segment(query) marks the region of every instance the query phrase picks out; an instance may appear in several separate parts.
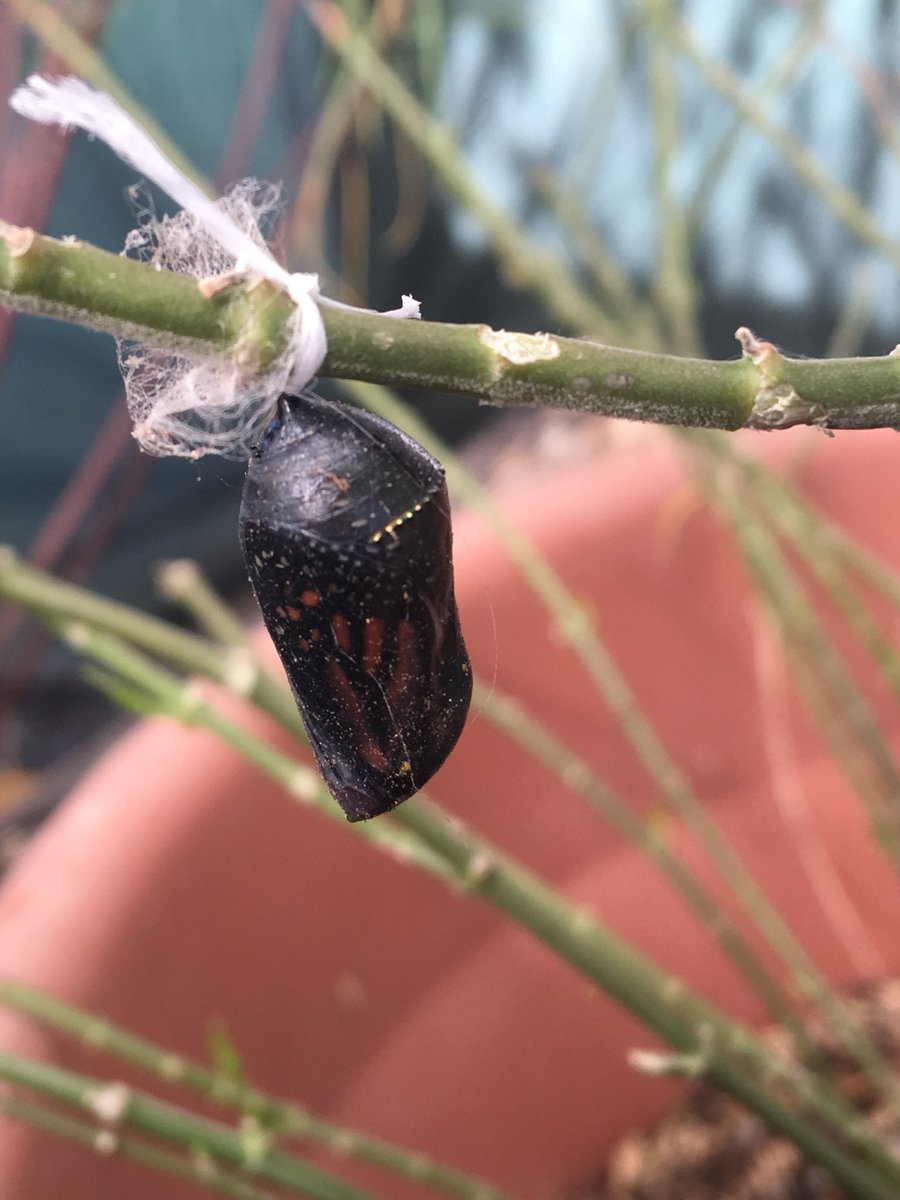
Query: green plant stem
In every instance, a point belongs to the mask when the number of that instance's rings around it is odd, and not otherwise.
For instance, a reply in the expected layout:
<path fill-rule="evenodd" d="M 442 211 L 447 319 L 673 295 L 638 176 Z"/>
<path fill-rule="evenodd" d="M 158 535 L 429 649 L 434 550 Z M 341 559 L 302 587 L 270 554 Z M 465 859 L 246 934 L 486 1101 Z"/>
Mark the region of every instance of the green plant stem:
<path fill-rule="evenodd" d="M 868 108 L 879 139 L 896 160 L 900 163 L 900 140 L 893 111 L 893 100 L 887 77 L 881 78 L 874 56 L 866 58 L 855 52 L 843 35 L 823 20 L 821 40 L 853 81 L 864 104 Z"/>
<path fill-rule="evenodd" d="M 208 677 L 267 713 L 291 735 L 305 742 L 305 732 L 295 703 L 284 685 L 260 667 L 254 655 L 244 645 L 228 649 L 178 629 L 164 621 L 57 580 L 22 561 L 11 548 L 0 546 L 0 596 L 24 606 L 56 630 L 73 639 L 83 653 L 91 649 L 108 673 L 94 682 L 106 690 L 120 689 L 123 670 L 138 686 L 117 694 L 118 701 L 141 712 L 163 712 L 179 720 L 203 724 L 278 781 L 293 798 L 309 804 L 333 820 L 346 823 L 315 771 L 286 757 L 223 716 L 192 687 L 133 650 L 137 646 L 185 671 Z M 446 875 L 445 866 L 422 846 L 388 822 L 366 822 L 351 827 L 359 836 L 379 843 L 401 862 L 415 861 L 433 874 Z"/>
<path fill-rule="evenodd" d="M 173 675 L 120 639 L 85 624 L 51 620 L 50 624 L 76 651 L 99 663 L 101 670 L 89 676 L 89 680 L 121 704 L 142 713 L 167 716 L 182 723 L 206 728 L 273 779 L 293 798 L 344 826 L 346 820 L 316 772 L 267 744 L 227 717 L 206 700 L 196 686 Z M 390 822 L 368 822 L 353 824 L 354 834 L 378 846 L 400 862 L 414 865 L 444 880 L 452 877 L 446 865 L 426 847 Z"/>
<path fill-rule="evenodd" d="M 807 422 L 830 428 L 865 428 L 900 424 L 900 359 L 893 357 L 823 361 L 785 358 L 771 347 L 764 361 L 718 362 L 653 354 L 542 334 L 511 334 L 482 325 L 454 325 L 398 319 L 322 306 L 330 350 L 320 372 L 324 376 L 380 382 L 392 386 L 418 386 L 471 395 L 489 403 L 562 407 L 645 421 L 733 429 L 744 426 L 773 429 Z M 62 242 L 0 223 L 0 295 L 10 306 L 162 345 L 231 356 L 248 370 L 265 370 L 284 348 L 291 301 L 265 284 L 251 289 L 237 283 L 207 299 L 191 279 L 76 242 Z"/>
<path fill-rule="evenodd" d="M 247 629 L 244 623 L 236 617 L 230 606 L 218 595 L 204 576 L 197 563 L 191 560 L 184 559 L 168 561 L 159 565 L 155 573 L 157 588 L 161 595 L 184 608 L 191 616 L 204 635 L 226 647 L 247 647 Z"/>
<path fill-rule="evenodd" d="M 726 521 L 757 582 L 764 605 L 795 668 L 795 676 L 830 747 L 858 794 L 867 804 L 876 836 L 897 863 L 900 815 L 897 804 L 900 787 L 891 790 L 889 779 L 895 767 L 867 707 L 817 620 L 801 588 L 773 540 L 759 520 L 748 516 L 746 506 L 727 480 L 713 473 L 695 446 L 694 451 L 697 473 Z M 826 991 L 821 1000 L 829 1005 L 829 1017 L 886 1100 L 900 1112 L 900 1089 L 894 1072 L 871 1041 L 856 1026 L 840 1001 Z M 866 753 L 875 755 L 876 772 L 887 772 L 880 792 L 867 771 Z M 835 715 L 817 674 L 821 670 L 830 693 L 844 699 L 839 712 Z M 710 460 L 716 453 L 707 448 Z"/>
<path fill-rule="evenodd" d="M 774 982 L 712 899 L 645 824 L 608 788 L 594 776 L 587 764 L 575 756 L 538 723 L 532 720 L 518 702 L 503 696 L 493 686 L 488 694 L 475 693 L 482 715 L 503 729 L 528 752 L 538 757 L 569 786 L 581 794 L 628 839 L 640 846 L 673 884 L 688 904 L 698 913 L 732 959 L 774 1011 L 773 1004 L 786 1006 L 787 1002 L 777 989 L 771 993 Z M 873 1046 L 806 955 L 791 964 L 804 992 L 815 1002 L 826 1021 L 847 1046 L 864 1061 L 873 1061 Z M 883 1061 L 877 1059 L 874 1069 L 877 1085 L 883 1089 L 887 1083 L 889 1100 L 893 1089 Z M 783 1010 L 778 1018 L 797 1032 L 790 1013 Z M 801 1029 L 796 1043 L 802 1056 L 807 1038 Z M 847 1120 L 854 1120 L 854 1112 L 847 1106 Z M 841 1100 L 838 1094 L 830 1093 L 832 1102 Z"/>
<path fill-rule="evenodd" d="M 810 506 L 784 476 L 775 474 L 753 456 L 740 451 L 726 440 L 710 439 L 709 450 L 735 467 L 753 489 L 750 498 L 760 501 L 769 518 L 827 588 L 876 666 L 881 670 L 888 686 L 900 697 L 900 658 L 890 637 L 877 627 L 874 617 L 848 582 L 847 568 L 873 588 L 896 608 L 900 608 L 900 575 L 854 538 Z"/>
<path fill-rule="evenodd" d="M 83 622 L 118 636 L 189 672 L 205 676 L 219 683 L 271 715 L 285 730 L 302 739 L 303 727 L 294 701 L 282 683 L 259 671 L 252 658 L 240 647 L 230 651 L 212 642 L 179 629 L 160 619 L 62 582 L 24 562 L 11 547 L 0 546 L 0 597 L 21 604 L 41 617 Z"/>
<path fill-rule="evenodd" d="M 187 670 L 197 671 L 226 684 L 235 673 L 218 648 L 155 619 L 60 582 L 25 564 L 8 551 L 0 555 L 0 593 L 29 606 L 45 618 L 52 613 L 57 627 L 60 620 L 83 622 L 95 628 L 104 628 Z M 139 672 L 142 689 L 154 697 L 153 709 L 206 725 L 279 782 L 292 795 L 311 802 L 332 819 L 340 819 L 335 805 L 314 774 L 225 719 L 179 681 L 133 655 L 126 662 L 127 649 L 108 636 L 90 641 L 104 664 L 121 674 L 123 668 Z M 812 963 L 697 802 L 692 800 L 685 780 L 667 775 L 667 761 L 652 761 L 669 791 L 669 798 L 709 852 L 712 859 L 792 971 L 797 983 L 827 1016 L 835 1013 L 834 1003 Z M 302 730 L 291 698 L 238 648 L 241 663 L 256 685 L 245 693 L 295 735 Z M 362 836 L 385 840 L 392 855 L 446 877 L 446 865 L 417 840 L 396 841 L 389 836 L 394 824 L 374 822 L 352 827 Z M 839 1022 L 834 1028 L 845 1042 L 853 1043 L 855 1035 Z M 730 933 L 720 922 L 714 932 L 727 943 Z M 771 984 L 764 993 L 768 1002 L 778 1003 Z M 82 649 L 88 649 L 85 632 L 79 632 Z M 450 456 L 451 471 L 459 467 Z"/>
<path fill-rule="evenodd" d="M 569 328 L 585 328 L 597 323 L 596 305 L 561 261 L 547 263 L 527 234 L 512 222 L 509 214 L 498 211 L 468 169 L 448 131 L 423 110 L 390 66 L 380 60 L 362 30 L 351 26 L 332 0 L 304 0 L 304 6 L 326 41 L 402 127 L 444 185 L 481 224 L 498 259 L 512 272 L 526 272 L 529 285 L 538 290 L 554 317 Z M 873 389 L 874 379 L 855 386 L 846 378 L 833 390 L 848 363 L 866 362 L 868 366 L 883 360 L 834 360 L 826 364 L 803 359 L 810 368 L 808 373 L 798 360 L 786 359 L 773 351 L 760 374 L 760 386 L 744 422 L 752 428 L 776 429 L 807 422 L 829 428 L 900 427 L 900 391 L 893 382 L 894 370 L 886 371 L 892 381 Z M 514 403 L 540 403 L 600 412 L 591 399 L 584 405 L 577 379 L 570 378 L 568 399 L 517 399 Z M 391 381 L 385 376 L 342 370 L 338 377 L 363 379 L 392 386 L 417 385 L 413 379 Z M 668 20 L 658 26 L 661 35 L 674 44 L 689 37 L 680 21 Z M 854 197 L 848 193 L 850 206 L 868 229 L 873 223 Z M 632 416 L 629 412 L 603 407 L 609 415 Z M 666 422 L 668 418 L 643 414 L 639 419 Z M 459 390 L 434 381 L 423 383 L 450 391 Z M 900 258 L 900 243 L 888 239 L 890 245 Z M 479 397 L 494 402 L 506 403 L 503 397 Z M 851 404 L 853 415 L 835 410 Z M 685 420 L 667 423 L 688 425 L 700 422 Z"/>
<path fill-rule="evenodd" d="M 297 193 L 286 216 L 286 240 L 295 258 L 329 278 L 333 275 L 322 251 L 327 239 L 324 230 L 324 211 L 338 167 L 338 160 L 347 143 L 360 107 L 359 102 L 364 90 L 346 66 L 339 65 L 320 107 L 311 141 L 305 155 L 304 166 Z M 383 49 L 386 39 L 384 10 L 391 6 L 382 1 L 373 8 L 369 25 L 373 43 Z M 353 299 L 336 293 L 339 299 Z M 410 13 L 411 19 L 421 6 Z"/>
<path fill-rule="evenodd" d="M 754 96 L 758 104 L 766 104 L 791 83 L 804 67 L 811 51 L 816 48 L 821 36 L 821 26 L 825 5 L 824 0 L 811 0 L 802 17 L 794 38 L 784 54 L 765 75 L 761 82 L 754 87 Z M 741 137 L 747 130 L 747 120 L 739 113 L 735 113 L 733 120 L 712 151 L 697 185 L 688 209 L 688 225 L 693 234 L 699 233 L 705 221 L 716 186 L 726 168 Z"/>
<path fill-rule="evenodd" d="M 323 1145 L 337 1155 L 371 1163 L 427 1187 L 435 1188 L 468 1200 L 508 1200 L 505 1194 L 483 1181 L 465 1176 L 416 1152 L 406 1150 L 352 1129 L 338 1126 L 290 1102 L 276 1098 L 242 1082 L 145 1041 L 107 1021 L 58 1000 L 26 985 L 6 980 L 0 982 L 0 1004 L 26 1014 L 49 1027 L 73 1036 L 95 1049 L 100 1049 L 170 1082 L 186 1087 L 219 1105 L 233 1108 L 257 1121 L 260 1127 L 278 1138 L 302 1137 Z"/>
<path fill-rule="evenodd" d="M 35 1104 L 10 1095 L 2 1095 L 0 1099 L 0 1115 L 17 1120 L 54 1135 L 80 1144 L 97 1155 L 121 1157 L 163 1172 L 171 1178 L 182 1179 L 207 1190 L 212 1190 L 237 1200 L 278 1200 L 272 1192 L 258 1188 L 216 1166 L 209 1157 L 196 1154 L 186 1156 L 171 1153 L 133 1138 L 111 1132 L 58 1113 L 42 1105 Z"/>
<path fill-rule="evenodd" d="M 645 350 L 658 349 L 662 343 L 659 318 L 651 303 L 639 295 L 633 284 L 590 221 L 578 198 L 556 176 L 549 166 L 537 166 L 531 172 L 530 181 L 537 195 L 569 235 L 580 264 L 589 273 L 601 295 L 607 312 L 607 322 L 626 345 Z"/>
<path fill-rule="evenodd" d="M 839 1039 L 849 1046 L 857 1045 L 861 1036 L 807 952 L 716 825 L 655 732 L 584 611 L 551 566 L 519 530 L 500 513 L 487 491 L 475 480 L 449 448 L 439 442 L 425 424 L 396 397 L 382 389 L 352 383 L 345 386 L 357 400 L 401 426 L 431 449 L 444 464 L 451 487 L 482 515 L 554 621 L 560 637 L 584 665 L 646 770 L 653 778 L 670 811 L 676 813 L 702 846 L 718 873 L 788 969 L 801 992 L 814 1003 Z M 549 752 L 545 730 L 543 739 L 535 735 L 533 747 Z M 870 1044 L 863 1037 L 864 1059 L 873 1053 Z M 770 987 L 762 996 L 775 999 Z M 876 1077 L 883 1082 L 883 1070 L 876 1069 Z M 504 721 L 500 705 L 496 715 Z"/>
<path fill-rule="evenodd" d="M 683 354 L 697 354 L 701 346 L 697 311 L 698 297 L 690 257 L 690 238 L 685 212 L 675 192 L 674 173 L 679 146 L 679 100 L 675 64 L 665 38 L 666 27 L 675 19 L 675 7 L 672 0 L 642 0 L 643 24 L 647 36 L 649 57 L 648 68 L 651 117 L 655 136 L 654 185 L 658 247 L 654 290 L 668 329 L 667 347 Z"/>
<path fill-rule="evenodd" d="M 852 537 L 817 514 L 818 535 L 825 540 L 828 546 L 843 562 L 880 593 L 896 607 L 900 609 L 900 575 Z"/>
<path fill-rule="evenodd" d="M 475 214 L 481 224 L 489 230 L 492 244 L 501 248 L 500 257 L 510 282 L 534 291 L 550 305 L 569 329 L 580 330 L 586 328 L 603 331 L 607 314 L 590 293 L 571 281 L 552 253 L 539 251 L 512 215 L 493 204 L 473 178 L 450 130 L 432 117 L 379 54 L 364 30 L 353 26 L 338 6 L 328 0 L 304 0 L 303 7 L 327 44 L 418 148 L 427 147 L 428 158 L 440 160 L 439 176 L 458 203 Z"/>
<path fill-rule="evenodd" d="M 692 1055 L 702 1049 L 709 1081 L 731 1093 L 832 1172 L 859 1200 L 881 1200 L 889 1194 L 881 1182 L 885 1172 L 900 1187 L 900 1163 L 894 1163 L 863 1131 L 847 1126 L 845 1109 L 821 1094 L 815 1084 L 802 1070 L 780 1080 L 794 1104 L 806 1107 L 831 1123 L 831 1133 L 825 1135 L 801 1113 L 775 1097 L 770 1082 L 781 1073 L 771 1053 L 748 1032 L 732 1024 L 680 983 L 656 968 L 592 916 L 572 906 L 531 873 L 435 807 L 418 798 L 396 809 L 387 825 L 396 824 L 416 839 L 417 855 L 406 860 L 423 867 L 427 861 L 422 846 L 447 880 L 499 908 L 654 1030 L 678 1052 Z M 69 633 L 82 650 L 97 657 L 105 667 L 166 704 L 170 713 L 188 721 L 207 720 L 206 707 L 182 687 L 164 698 L 169 682 L 158 684 L 154 666 L 113 638 L 82 627 Z M 259 766 L 284 783 L 277 751 L 255 754 L 252 735 L 244 733 L 244 745 Z M 866 1154 L 867 1162 L 858 1162 L 839 1140 L 842 1133 Z M 290 763 L 291 778 L 296 774 L 296 764 Z M 878 1160 L 877 1172 L 868 1160 Z"/>
<path fill-rule="evenodd" d="M 260 329 L 258 340 L 276 336 L 289 310 L 289 302 L 269 289 L 266 295 L 251 296 L 245 287 L 222 288 L 208 298 L 200 290 L 197 280 L 74 240 L 58 240 L 0 221 L 0 298 L 9 306 L 38 315 L 56 317 L 122 336 L 131 336 L 197 353 L 234 350 L 245 331 L 252 328 L 258 315 Z M 269 350 L 269 362 L 277 358 L 278 348 Z"/>
<path fill-rule="evenodd" d="M 513 918 L 664 1039 L 677 1052 L 703 1057 L 701 1075 L 761 1116 L 771 1128 L 787 1136 L 802 1151 L 826 1167 L 852 1195 L 894 1197 L 900 1182 L 900 1164 L 878 1147 L 866 1146 L 879 1156 L 877 1169 L 840 1145 L 840 1130 L 854 1134 L 842 1114 L 830 1137 L 775 1097 L 783 1091 L 808 1102 L 823 1117 L 838 1115 L 794 1076 L 779 1078 L 777 1088 L 772 1075 L 765 1076 L 764 1060 L 772 1070 L 772 1058 L 753 1035 L 730 1024 L 675 978 L 667 976 L 586 911 L 578 911 L 529 872 L 486 843 L 460 838 L 457 830 L 431 809 L 409 804 L 397 810 L 395 816 L 456 865 L 472 891 Z"/>
<path fill-rule="evenodd" d="M 679 20 L 660 30 L 671 46 L 686 58 L 705 82 L 724 100 L 735 109 L 748 124 L 762 135 L 792 173 L 829 208 L 832 213 L 865 244 L 882 254 L 894 264 L 900 267 L 900 242 L 884 230 L 854 193 L 829 175 L 821 163 L 791 131 L 774 118 L 760 102 L 757 93 L 745 87 L 732 70 L 703 49 L 686 22 Z"/>
<path fill-rule="evenodd" d="M 656 866 L 701 920 L 764 1002 L 772 1018 L 789 1028 L 801 1057 L 811 1049 L 808 1038 L 788 997 L 713 897 L 672 853 L 661 836 L 592 771 L 588 764 L 552 735 L 542 724 L 531 717 L 520 702 L 501 693 L 495 684 L 488 689 L 476 682 L 473 699 L 483 716 L 554 773 L 558 779 L 578 794 L 625 838 L 640 849 Z"/>
<path fill-rule="evenodd" d="M 844 303 L 833 328 L 826 347 L 826 358 L 850 357 L 857 354 L 862 345 L 873 316 L 876 298 L 877 276 L 874 262 L 867 258 L 850 271 L 846 282 Z"/>
<path fill-rule="evenodd" d="M 747 500 L 758 502 L 760 510 L 789 543 L 792 549 L 824 586 L 895 698 L 900 700 L 900 653 L 891 637 L 881 629 L 873 614 L 848 578 L 845 565 L 855 565 L 845 553 L 847 543 L 855 545 L 803 502 L 781 477 L 774 475 L 749 455 L 739 451 L 733 446 L 716 439 L 713 452 L 722 460 L 732 464 L 747 482 Z M 893 582 L 894 587 L 888 598 L 900 608 L 900 581 L 885 567 L 878 572 L 879 579 Z M 860 560 L 871 571 L 871 559 L 863 552 Z"/>
<path fill-rule="evenodd" d="M 330 351 L 319 373 L 330 376 L 378 380 L 392 385 L 425 386 L 472 395 L 492 403 L 538 404 L 574 407 L 645 419 L 737 428 L 752 412 L 755 389 L 753 368 L 745 362 L 713 363 L 611 348 L 590 342 L 540 335 L 499 333 L 486 326 L 460 326 L 402 320 L 322 306 Z M 287 297 L 264 285 L 251 288 L 236 284 L 206 299 L 192 279 L 78 243 L 57 241 L 26 230 L 0 226 L 0 294 L 14 307 L 177 348 L 231 355 L 249 370 L 265 370 L 283 350 L 291 305 Z"/>
<path fill-rule="evenodd" d="M 44 613 L 54 612 L 56 619 L 77 620 L 127 639 L 185 670 L 201 672 L 223 684 L 234 674 L 215 647 L 166 623 L 55 580 L 7 553 L 0 555 L 0 593 Z M 790 1022 L 790 1005 L 729 923 L 723 921 L 712 899 L 705 904 L 696 884 L 626 806 L 595 780 L 586 765 L 580 771 L 568 750 L 563 748 L 531 721 L 523 742 L 553 768 L 559 766 L 561 754 L 567 763 L 564 778 L 596 804 L 624 835 L 639 843 L 661 866 L 667 864 L 674 881 L 707 922 L 711 931 L 730 949 L 767 1004 L 774 1019 Z M 206 706 L 194 709 L 193 720 L 205 725 L 265 770 L 293 795 L 302 779 L 305 793 L 316 794 L 327 816 L 338 815 L 325 790 L 316 791 L 311 772 L 287 760 Z M 290 696 L 285 707 L 283 686 L 270 679 L 253 659 L 243 658 L 258 686 L 252 699 L 291 732 L 299 733 L 298 715 Z M 154 709 L 176 715 L 184 686 L 174 678 L 156 673 L 143 678 L 143 687 L 154 695 Z M 523 713 L 520 708 L 515 720 L 508 705 L 499 700 L 487 705 L 487 715 L 513 736 L 522 730 Z M 197 706 L 200 697 L 191 694 L 191 706 Z M 198 611 L 203 620 L 206 600 Z M 377 828 L 365 823 L 360 830 Z M 402 846 L 403 853 L 409 856 L 409 847 Z"/>
<path fill-rule="evenodd" d="M 119 1084 L 111 1084 L 5 1051 L 0 1051 L 0 1078 L 96 1116 L 112 1087 L 116 1089 L 115 1102 L 121 1105 L 121 1116 L 105 1125 L 114 1133 L 123 1128 L 131 1129 L 209 1156 L 217 1163 L 224 1163 L 244 1171 L 252 1176 L 319 1200 L 375 1200 L 371 1193 L 355 1187 L 311 1164 L 268 1146 L 259 1137 L 195 1115 L 185 1110 Z"/>
<path fill-rule="evenodd" d="M 46 618 L 52 613 L 54 626 L 73 621 L 90 625 L 92 632 L 75 628 L 75 640 L 118 677 L 127 671 L 138 682 L 148 709 L 208 727 L 282 785 L 290 795 L 311 803 L 331 819 L 340 819 L 336 806 L 311 770 L 301 766 L 226 719 L 196 693 L 107 634 L 96 637 L 96 629 L 106 629 L 184 669 L 198 671 L 226 684 L 234 669 L 224 668 L 222 654 L 198 637 L 173 629 L 166 623 L 52 579 L 8 553 L 0 554 L 0 593 L 29 606 Z M 713 935 L 720 939 L 755 984 L 775 1017 L 790 1022 L 790 1017 L 776 984 L 757 968 L 752 953 L 699 893 L 695 882 L 672 861 L 670 867 L 674 880 L 700 914 L 708 917 Z M 600 804 L 623 832 L 639 841 L 657 861 L 668 858 L 665 850 L 639 822 L 629 819 L 624 805 L 612 805 L 610 792 L 573 768 L 569 758 L 569 781 L 576 789 L 585 788 L 592 803 Z M 769 930 L 765 911 L 759 914 L 754 895 L 741 897 L 789 965 L 804 990 L 827 1010 L 819 995 L 819 981 L 809 960 L 794 946 L 786 929 Z M 446 865 L 415 839 L 398 840 L 392 823 L 369 823 L 352 826 L 359 835 L 384 840 L 393 855 L 446 878 Z M 266 676 L 254 659 L 241 659 L 256 682 L 254 701 L 295 735 L 302 731 L 292 700 L 284 707 L 284 689 Z M 530 748 L 548 761 L 566 753 L 543 731 L 528 729 Z M 510 732 L 517 724 L 499 701 L 489 715 Z M 721 861 L 717 843 L 709 849 L 714 862 Z M 725 859 L 725 875 L 731 877 L 730 860 Z M 738 863 L 736 878 L 740 881 L 742 868 Z M 697 834 L 707 844 L 703 828 Z"/>
<path fill-rule="evenodd" d="M 758 519 L 750 519 L 734 485 L 735 470 L 712 472 L 703 464 L 703 453 L 715 458 L 715 442 L 691 443 L 700 479 L 708 489 L 741 550 L 759 588 L 762 599 L 788 653 L 796 665 L 796 675 L 828 745 L 869 812 L 874 834 L 896 866 L 900 864 L 900 771 L 868 705 L 817 616 L 809 600 L 771 534 Z"/>

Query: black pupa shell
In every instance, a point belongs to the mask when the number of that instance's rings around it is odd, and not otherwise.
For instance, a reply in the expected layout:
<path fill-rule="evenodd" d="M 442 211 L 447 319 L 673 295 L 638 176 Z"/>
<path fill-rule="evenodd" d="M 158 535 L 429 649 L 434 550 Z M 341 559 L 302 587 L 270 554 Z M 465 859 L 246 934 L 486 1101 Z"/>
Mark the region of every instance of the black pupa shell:
<path fill-rule="evenodd" d="M 442 764 L 463 730 L 471 696 L 472 674 L 459 624 L 453 586 L 449 505 L 443 467 L 417 443 L 377 415 L 311 396 L 282 396 L 279 409 L 249 463 L 240 516 L 241 543 L 250 578 L 267 627 L 283 663 L 325 781 L 350 821 L 364 820 L 390 810 L 420 789 Z"/>

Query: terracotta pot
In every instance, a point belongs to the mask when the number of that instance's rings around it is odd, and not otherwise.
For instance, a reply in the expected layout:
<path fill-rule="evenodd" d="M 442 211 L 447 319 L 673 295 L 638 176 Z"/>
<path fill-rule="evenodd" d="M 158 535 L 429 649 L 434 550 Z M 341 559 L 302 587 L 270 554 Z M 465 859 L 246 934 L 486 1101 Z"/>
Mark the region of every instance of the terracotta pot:
<path fill-rule="evenodd" d="M 626 1064 L 627 1050 L 654 1039 L 538 944 L 485 906 L 378 855 L 342 829 L 299 809 L 210 735 L 160 720 L 141 723 L 110 752 L 30 846 L 0 892 L 0 971 L 102 1013 L 160 1043 L 202 1058 L 211 1021 L 223 1020 L 253 1081 L 342 1121 L 440 1157 L 529 1199 L 557 1195 L 597 1172 L 613 1139 L 661 1114 L 679 1094 L 676 1086 L 637 1075 Z M 788 693 L 785 760 L 773 781 L 764 723 L 783 687 L 743 571 L 727 536 L 700 502 L 667 438 L 660 433 L 605 458 L 503 490 L 499 498 L 591 606 L 617 662 L 712 813 L 823 970 L 841 982 L 900 967 L 900 898 L 894 874 L 871 842 L 860 807 L 812 726 Z M 752 1021 L 760 1008 L 705 932 L 649 865 L 579 800 L 505 739 L 478 712 L 432 790 L 445 804 L 729 1011 Z M 473 659 L 482 677 L 519 696 L 643 813 L 653 813 L 657 795 L 580 668 L 478 518 L 461 512 L 456 523 L 459 598 Z M 749 443 L 794 472 L 809 497 L 887 560 L 900 562 L 891 514 L 900 508 L 896 434 L 824 436 L 799 431 Z M 132 1200 L 199 1196 L 115 1159 L 101 1159 L 15 1125 L 0 1130 L 0 1196 L 33 1200 L 125 1194 Z M 121 1068 L 86 1048 L 64 1045 L 6 1013 L 0 1015 L 0 1045 L 52 1056 L 85 1071 L 120 1077 Z M 673 825 L 672 839 L 730 911 L 734 909 L 689 837 Z M 418 1194 L 373 1171 L 353 1169 L 353 1178 L 392 1198 Z M 868 692 L 887 729 L 898 733 L 896 707 L 868 674 Z M 824 863 L 833 873 L 824 893 L 810 878 Z M 264 719 L 249 715 L 248 722 L 272 737 Z M 792 787 L 793 819 L 781 803 Z"/>

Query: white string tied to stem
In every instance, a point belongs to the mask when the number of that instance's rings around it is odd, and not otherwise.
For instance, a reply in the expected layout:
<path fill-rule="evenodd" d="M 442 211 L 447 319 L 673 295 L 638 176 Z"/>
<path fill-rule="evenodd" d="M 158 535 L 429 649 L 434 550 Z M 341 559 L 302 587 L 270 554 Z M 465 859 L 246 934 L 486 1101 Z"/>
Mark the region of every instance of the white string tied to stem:
<path fill-rule="evenodd" d="M 66 129 L 77 127 L 105 142 L 120 158 L 167 193 L 184 210 L 174 217 L 148 221 L 126 240 L 126 249 L 151 246 L 155 264 L 202 279 L 240 271 L 268 280 L 288 293 L 295 306 L 287 349 L 267 372 L 248 379 L 234 363 L 211 356 L 120 342 L 119 349 L 136 439 L 151 453 L 197 456 L 210 452 L 236 457 L 246 455 L 278 394 L 284 391 L 299 392 L 309 384 L 327 354 L 327 340 L 319 303 L 343 306 L 320 295 L 316 273 L 291 273 L 270 254 L 259 224 L 277 208 L 279 190 L 248 179 L 214 202 L 178 169 L 147 133 L 113 98 L 74 77 L 52 80 L 33 74 L 10 98 L 10 106 L 21 115 L 44 124 L 57 124 Z M 384 315 L 418 318 L 419 303 L 404 295 L 402 307 Z"/>

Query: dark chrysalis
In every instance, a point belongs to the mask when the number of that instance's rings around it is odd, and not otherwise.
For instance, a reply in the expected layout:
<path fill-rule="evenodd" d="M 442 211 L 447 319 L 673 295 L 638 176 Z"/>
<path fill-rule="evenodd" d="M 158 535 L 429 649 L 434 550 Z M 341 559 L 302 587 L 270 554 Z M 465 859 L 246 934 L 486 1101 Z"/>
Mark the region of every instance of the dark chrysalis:
<path fill-rule="evenodd" d="M 390 810 L 420 789 L 442 764 L 462 732 L 471 696 L 472 674 L 459 623 L 453 587 L 449 506 L 443 467 L 417 443 L 377 415 L 310 396 L 282 396 L 278 410 L 249 463 L 240 516 L 241 547 L 263 618 L 283 663 L 325 781 L 350 821 L 365 820 Z"/>

